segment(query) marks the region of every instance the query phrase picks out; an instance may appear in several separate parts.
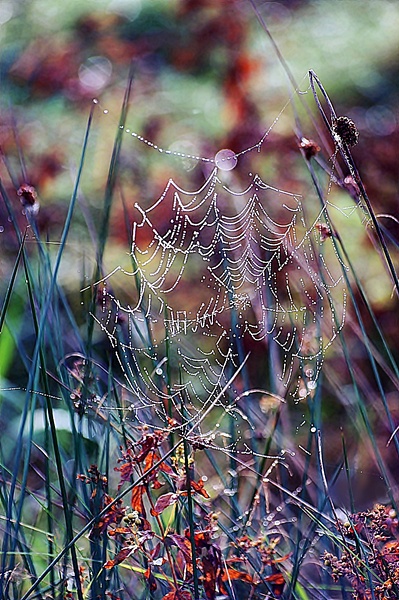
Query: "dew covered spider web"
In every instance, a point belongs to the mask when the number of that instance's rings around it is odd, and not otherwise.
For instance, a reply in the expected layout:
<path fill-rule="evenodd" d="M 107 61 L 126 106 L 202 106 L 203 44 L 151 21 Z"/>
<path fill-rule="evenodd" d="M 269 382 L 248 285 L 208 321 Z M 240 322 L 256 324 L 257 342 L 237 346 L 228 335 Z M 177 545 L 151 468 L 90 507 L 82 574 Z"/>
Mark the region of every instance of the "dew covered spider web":
<path fill-rule="evenodd" d="M 298 401 L 314 393 L 327 351 L 343 326 L 345 318 L 345 293 L 341 268 L 337 270 L 338 256 L 334 251 L 326 259 L 321 225 L 325 220 L 324 209 L 312 213 L 311 222 L 307 222 L 302 195 L 267 184 L 258 174 L 248 173 L 245 186 L 233 176 L 242 154 L 254 150 L 261 151 L 272 126 L 257 144 L 238 153 L 224 148 L 212 158 L 169 152 L 180 157 L 201 160 L 213 166 L 198 189 L 184 189 L 172 178 L 168 180 L 162 193 L 147 207 L 136 201 L 132 230 L 130 253 L 132 267 L 130 271 L 118 266 L 98 282 L 103 294 L 103 311 L 95 317 L 117 352 L 119 363 L 135 399 L 132 405 L 135 417 L 148 422 L 148 409 L 154 409 L 161 422 L 172 416 L 191 425 L 193 430 L 200 424 L 205 413 L 215 406 L 221 406 L 225 412 L 236 412 L 246 419 L 239 407 L 239 400 L 262 390 L 255 390 L 249 372 L 270 370 L 262 391 L 283 399 L 290 396 Z M 112 277 L 122 270 L 132 294 L 129 301 L 124 303 L 112 292 Z M 126 128 L 127 133 L 165 156 L 168 152 Z"/>

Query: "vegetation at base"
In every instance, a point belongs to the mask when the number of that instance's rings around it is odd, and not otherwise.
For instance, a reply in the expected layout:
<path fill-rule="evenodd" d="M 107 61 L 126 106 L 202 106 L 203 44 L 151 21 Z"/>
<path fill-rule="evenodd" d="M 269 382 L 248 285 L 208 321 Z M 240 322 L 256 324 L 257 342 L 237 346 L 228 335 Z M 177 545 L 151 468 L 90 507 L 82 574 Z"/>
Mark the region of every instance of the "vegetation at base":
<path fill-rule="evenodd" d="M 399 598 L 398 492 L 397 488 L 399 371 L 397 362 L 398 248 L 397 220 L 393 209 L 397 194 L 394 145 L 398 134 L 389 105 L 375 105 L 358 84 L 357 110 L 345 108 L 347 96 L 341 82 L 335 88 L 318 68 L 299 81 L 285 62 L 292 38 L 284 37 L 279 54 L 279 33 L 294 16 L 313 19 L 322 6 L 330 16 L 328 3 L 268 3 L 233 1 L 227 11 L 225 3 L 178 1 L 169 4 L 152 1 L 129 10 L 87 12 L 74 4 L 66 11 L 62 40 L 51 17 L 39 34 L 28 29 L 16 40 L 17 16 L 7 24 L 1 64 L 4 81 L 1 143 L 0 452 L 0 597 L 6 600 L 53 599 L 171 600 L 356 598 L 381 600 Z M 174 281 L 176 314 L 153 269 L 160 239 L 162 282 Z M 214 156 L 225 147 L 238 159 L 233 169 L 215 168 Z M 392 2 L 381 2 L 381 17 L 387 22 L 396 16 Z M 273 89 L 272 75 L 278 67 L 290 87 Z M 41 2 L 33 1 L 25 18 L 37 23 Z M 269 77 L 272 117 L 261 106 Z M 256 299 L 267 299 L 261 323 Z M 372 62 L 365 41 L 364 73 Z M 203 197 L 215 203 L 202 216 Z M 195 232 L 198 252 L 186 241 Z M 258 48 L 269 43 L 267 60 Z"/>

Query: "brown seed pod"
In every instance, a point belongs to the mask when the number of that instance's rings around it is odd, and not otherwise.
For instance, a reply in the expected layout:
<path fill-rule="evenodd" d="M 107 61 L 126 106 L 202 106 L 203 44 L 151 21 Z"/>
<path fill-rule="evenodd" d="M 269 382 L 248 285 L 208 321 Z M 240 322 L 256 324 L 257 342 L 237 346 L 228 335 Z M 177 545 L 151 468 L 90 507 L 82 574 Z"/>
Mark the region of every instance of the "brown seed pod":
<path fill-rule="evenodd" d="M 359 137 L 359 133 L 354 122 L 349 118 L 345 116 L 341 116 L 336 118 L 333 123 L 332 126 L 334 133 L 345 143 L 349 146 L 353 146 L 357 144 Z"/>
<path fill-rule="evenodd" d="M 24 182 L 17 191 L 17 194 L 20 198 L 21 204 L 25 207 L 30 206 L 30 207 L 34 206 L 37 201 L 37 195 L 36 191 L 34 187 Z"/>

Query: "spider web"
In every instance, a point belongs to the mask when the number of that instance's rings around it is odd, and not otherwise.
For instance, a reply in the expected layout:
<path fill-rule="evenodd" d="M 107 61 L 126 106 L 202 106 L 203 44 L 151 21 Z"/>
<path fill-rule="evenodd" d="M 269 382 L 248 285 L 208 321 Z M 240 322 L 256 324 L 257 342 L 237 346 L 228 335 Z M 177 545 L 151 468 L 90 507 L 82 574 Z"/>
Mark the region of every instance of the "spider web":
<path fill-rule="evenodd" d="M 133 223 L 130 255 L 133 267 L 130 272 L 124 271 L 134 282 L 131 301 L 123 306 L 107 286 L 114 271 L 102 280 L 104 297 L 111 301 L 112 308 L 105 309 L 98 321 L 119 353 L 120 364 L 140 404 L 140 409 L 135 408 L 136 415 L 152 406 L 164 422 L 167 413 L 166 404 L 170 402 L 181 418 L 184 403 L 185 419 L 192 424 L 199 423 L 205 409 L 214 403 L 224 405 L 219 393 L 233 372 L 256 361 L 273 347 L 273 366 L 279 394 L 285 397 L 288 391 L 298 400 L 314 393 L 326 352 L 344 324 L 345 296 L 341 276 L 335 277 L 324 256 L 321 233 L 317 226 L 323 218 L 323 211 L 307 226 L 301 196 L 270 186 L 257 175 L 250 175 L 246 189 L 232 189 L 235 185 L 222 182 L 229 178 L 218 162 L 200 189 L 193 191 L 183 189 L 171 178 L 159 198 L 147 209 L 136 203 L 137 216 Z M 228 388 L 230 408 L 245 393 L 249 385 L 244 370 Z M 337 289 L 341 300 L 337 311 L 335 300 Z"/>

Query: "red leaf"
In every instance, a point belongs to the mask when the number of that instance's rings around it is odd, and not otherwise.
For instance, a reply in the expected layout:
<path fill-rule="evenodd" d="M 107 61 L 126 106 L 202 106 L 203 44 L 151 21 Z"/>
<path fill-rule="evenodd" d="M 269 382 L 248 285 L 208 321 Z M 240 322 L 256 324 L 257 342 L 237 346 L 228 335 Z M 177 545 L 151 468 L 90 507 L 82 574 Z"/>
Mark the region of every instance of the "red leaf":
<path fill-rule="evenodd" d="M 160 472 L 161 471 L 169 475 L 174 475 L 174 472 L 172 468 L 164 461 L 159 465 Z M 185 593 L 187 592 L 182 592 Z"/>
<path fill-rule="evenodd" d="M 89 536 L 91 540 L 92 539 L 97 539 L 100 535 L 104 533 L 111 524 L 119 524 L 125 514 L 125 510 L 122 506 L 122 500 L 119 500 L 118 502 L 109 508 L 109 509 L 98 522 L 94 524 Z M 113 502 L 113 498 L 105 494 L 103 499 L 103 503 L 104 507 Z"/>
<path fill-rule="evenodd" d="M 151 526 L 148 520 L 142 517 L 141 520 L 141 528 L 143 531 L 147 531 L 152 534 Z"/>
<path fill-rule="evenodd" d="M 187 591 L 175 589 L 167 594 L 161 599 L 164 600 L 192 600 L 192 598 L 191 594 Z"/>
<path fill-rule="evenodd" d="M 178 594 L 177 596 L 178 600 L 192 600 L 192 595 L 187 591 L 182 590 L 178 590 L 177 593 Z"/>
<path fill-rule="evenodd" d="M 226 570 L 228 571 L 223 573 L 222 579 L 223 581 L 234 580 L 239 580 L 247 582 L 247 583 L 252 584 L 253 582 L 253 578 L 248 573 L 239 571 L 235 569 L 229 568 Z"/>
<path fill-rule="evenodd" d="M 276 558 L 272 559 L 272 564 L 280 563 L 283 562 L 288 559 L 291 555 L 291 553 L 287 553 L 287 554 L 281 557 Z"/>
<path fill-rule="evenodd" d="M 143 574 L 146 579 L 148 579 L 149 588 L 151 592 L 154 592 L 157 588 L 157 583 L 151 571 L 150 567 L 148 567 L 144 574 Z"/>
<path fill-rule="evenodd" d="M 157 501 L 153 509 L 151 509 L 151 514 L 154 516 L 161 514 L 166 508 L 176 503 L 178 499 L 178 494 L 169 492 L 160 496 Z"/>
<path fill-rule="evenodd" d="M 153 450 L 148 453 L 145 459 L 144 466 L 144 472 L 148 471 L 156 463 L 162 459 L 159 453 Z M 172 469 L 166 462 L 162 462 L 158 465 L 158 469 L 163 472 L 169 474 L 174 474 Z"/>
<path fill-rule="evenodd" d="M 226 572 L 224 569 L 218 577 L 218 583 L 220 592 L 228 597 L 229 594 L 224 582 L 235 580 L 239 580 L 244 581 L 249 584 L 254 584 L 253 578 L 248 573 L 239 571 L 235 569 L 229 567 Z"/>
<path fill-rule="evenodd" d="M 133 488 L 131 500 L 131 506 L 133 510 L 138 512 L 139 514 L 144 516 L 145 515 L 145 511 L 143 501 L 143 495 L 145 491 L 145 486 L 141 485 L 140 485 L 134 488 Z"/>
<path fill-rule="evenodd" d="M 263 578 L 266 580 L 272 583 L 272 588 L 273 592 L 277 598 L 281 596 L 285 585 L 285 581 L 283 575 L 279 572 Z"/>
<path fill-rule="evenodd" d="M 283 576 L 281 573 L 275 573 L 273 574 L 265 577 L 263 578 L 267 581 L 270 581 L 278 585 L 286 584 Z"/>
<path fill-rule="evenodd" d="M 178 549 L 174 558 L 174 566 L 177 577 L 182 581 L 188 581 L 193 573 L 189 572 L 193 569 L 187 568 L 187 561 L 182 551 Z M 191 565 L 189 562 L 189 568 Z"/>
<path fill-rule="evenodd" d="M 180 549 L 184 555 L 186 559 L 192 562 L 191 544 L 188 538 L 177 534 L 168 534 L 165 540 L 167 543 L 176 545 Z"/>
<path fill-rule="evenodd" d="M 126 527 L 115 527 L 117 528 L 113 528 L 108 531 L 108 535 L 112 537 L 113 536 L 125 534 L 127 534 L 131 532 L 130 528 Z"/>
<path fill-rule="evenodd" d="M 136 550 L 136 547 L 130 547 L 121 548 L 123 549 L 117 554 L 113 560 L 109 560 L 105 563 L 104 568 L 106 569 L 110 569 L 114 567 L 122 562 Z"/>
<path fill-rule="evenodd" d="M 209 546 L 211 542 L 211 532 L 208 530 L 197 530 L 194 535 L 195 545 L 197 549 L 206 547 L 205 548 Z M 186 537 L 189 538 L 190 534 L 189 530 L 187 529 L 186 528 L 185 533 Z"/>
<path fill-rule="evenodd" d="M 151 433 L 144 434 L 141 439 L 138 443 L 141 447 L 141 451 L 135 457 L 135 462 L 143 462 L 150 452 L 154 450 L 163 442 L 165 436 L 163 432 L 159 431 L 155 431 Z"/>
<path fill-rule="evenodd" d="M 208 599 L 209 600 L 214 600 L 216 592 L 216 583 L 217 565 L 211 560 L 205 557 L 201 559 L 203 570 L 203 582 L 205 593 Z"/>
<path fill-rule="evenodd" d="M 144 467 L 144 472 L 147 472 L 157 461 L 160 458 L 158 454 L 154 451 L 150 451 L 146 457 L 145 456 Z"/>
<path fill-rule="evenodd" d="M 139 544 L 143 544 L 147 541 L 153 538 L 155 534 L 154 533 L 151 529 L 149 530 L 144 530 L 144 531 L 140 533 L 140 535 L 138 539 Z"/>
<path fill-rule="evenodd" d="M 203 480 L 199 480 L 199 482 L 196 482 L 192 480 L 191 482 L 191 486 L 195 492 L 199 493 L 200 494 L 204 497 L 206 498 L 210 498 L 209 494 L 207 492 L 204 488 L 204 482 Z"/>
<path fill-rule="evenodd" d="M 119 471 L 121 474 L 120 481 L 118 487 L 118 489 L 122 486 L 124 482 L 129 481 L 131 480 L 133 473 L 133 464 L 130 459 L 128 461 L 119 466 L 114 468 L 115 471 Z"/>
<path fill-rule="evenodd" d="M 157 559 L 160 555 L 161 549 L 162 547 L 161 542 L 158 542 L 155 546 L 150 552 L 150 555 L 153 561 Z"/>

